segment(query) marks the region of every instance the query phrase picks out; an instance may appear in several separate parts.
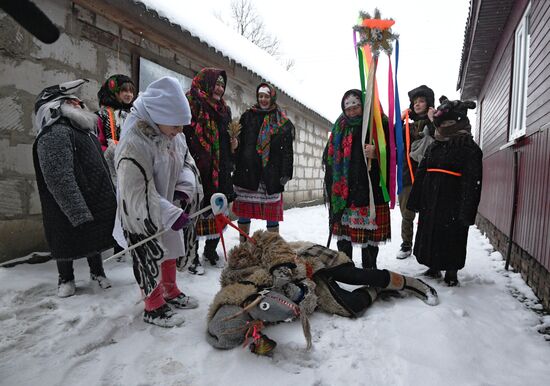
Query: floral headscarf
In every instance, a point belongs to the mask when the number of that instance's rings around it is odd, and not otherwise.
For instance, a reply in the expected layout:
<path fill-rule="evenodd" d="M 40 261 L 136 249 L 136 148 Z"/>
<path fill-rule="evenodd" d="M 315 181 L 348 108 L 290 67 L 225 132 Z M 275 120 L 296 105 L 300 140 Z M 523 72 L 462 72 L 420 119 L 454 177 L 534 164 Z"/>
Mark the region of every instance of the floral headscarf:
<path fill-rule="evenodd" d="M 123 89 L 125 84 L 129 84 L 135 89 L 135 85 L 131 78 L 125 75 L 119 74 L 115 74 L 106 79 L 102 86 L 97 94 L 100 106 L 106 106 L 111 107 L 115 109 L 121 109 L 128 110 L 132 107 L 132 103 L 128 104 L 117 101 L 115 94 L 119 92 Z M 135 97 L 135 91 L 134 92 Z"/>
<path fill-rule="evenodd" d="M 269 161 L 271 137 L 279 133 L 281 129 L 288 121 L 286 114 L 276 105 L 277 95 L 274 86 L 268 83 L 260 83 L 256 90 L 256 94 L 258 97 L 258 92 L 261 87 L 267 87 L 270 91 L 271 105 L 262 122 L 257 140 L 256 149 L 262 160 L 262 166 L 265 167 Z M 260 107 L 259 102 L 250 108 L 253 111 L 265 111 Z"/>
<path fill-rule="evenodd" d="M 193 118 L 191 124 L 198 139 L 204 150 L 211 154 L 213 167 L 212 174 L 212 179 L 215 189 L 219 187 L 220 138 L 219 131 L 219 126 L 224 126 L 228 124 L 230 119 L 229 109 L 222 97 L 219 101 L 213 98 L 213 92 L 217 81 L 220 76 L 223 78 L 224 84 L 227 84 L 227 76 L 224 70 L 213 68 L 203 68 L 193 79 L 191 89 L 186 93 L 191 109 Z"/>

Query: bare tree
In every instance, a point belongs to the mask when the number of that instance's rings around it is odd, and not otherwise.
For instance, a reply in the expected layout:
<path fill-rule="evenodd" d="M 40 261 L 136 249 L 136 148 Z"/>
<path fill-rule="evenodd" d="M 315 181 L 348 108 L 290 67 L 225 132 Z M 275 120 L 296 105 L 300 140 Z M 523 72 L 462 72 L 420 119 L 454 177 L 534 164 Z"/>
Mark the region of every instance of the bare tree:
<path fill-rule="evenodd" d="M 233 27 L 241 35 L 279 60 L 288 71 L 294 66 L 294 59 L 288 59 L 285 60 L 279 50 L 279 43 L 278 39 L 270 34 L 267 30 L 261 17 L 250 0 L 232 0 L 230 5 L 231 9 L 231 17 L 233 20 Z"/>

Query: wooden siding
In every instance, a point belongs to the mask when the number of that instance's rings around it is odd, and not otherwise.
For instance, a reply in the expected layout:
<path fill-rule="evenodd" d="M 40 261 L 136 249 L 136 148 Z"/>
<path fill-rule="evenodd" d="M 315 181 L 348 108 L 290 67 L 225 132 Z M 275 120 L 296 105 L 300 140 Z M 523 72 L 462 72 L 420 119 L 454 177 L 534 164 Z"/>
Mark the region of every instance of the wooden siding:
<path fill-rule="evenodd" d="M 533 1 L 531 8 L 530 27 L 530 42 L 529 72 L 528 85 L 527 124 L 527 134 L 535 132 L 539 130 L 550 122 L 550 25 L 549 21 L 550 17 L 550 4 L 546 1 Z"/>
<path fill-rule="evenodd" d="M 511 70 L 513 43 L 511 41 L 506 48 L 495 71 L 491 74 L 490 85 L 483 97 L 483 111 L 481 112 L 483 125 L 481 129 L 483 137 L 483 151 L 486 158 L 497 150 L 508 141 L 509 112 L 511 83 Z"/>
<path fill-rule="evenodd" d="M 550 271 L 550 82 L 550 27 L 548 23 L 550 16 L 550 1 L 534 0 L 531 3 L 530 22 L 530 49 L 528 87 L 527 122 L 527 135 L 513 146 L 501 149 L 508 141 L 508 137 L 514 34 L 505 34 L 502 39 L 508 39 L 498 43 L 504 48 L 499 55 L 493 58 L 492 68 L 485 81 L 478 99 L 483 101 L 482 121 L 480 129 L 483 133 L 484 169 L 482 198 L 478 212 L 506 235 L 509 231 L 512 210 L 513 172 L 513 151 L 519 151 L 519 174 L 518 206 L 513 241 Z M 521 16 L 518 10 L 511 18 L 515 26 Z"/>

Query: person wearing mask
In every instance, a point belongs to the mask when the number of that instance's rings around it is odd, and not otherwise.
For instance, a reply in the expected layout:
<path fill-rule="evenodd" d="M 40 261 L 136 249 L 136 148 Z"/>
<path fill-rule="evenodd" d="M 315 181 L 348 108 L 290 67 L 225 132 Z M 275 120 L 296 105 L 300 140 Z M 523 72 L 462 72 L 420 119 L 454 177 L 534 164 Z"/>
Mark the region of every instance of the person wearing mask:
<path fill-rule="evenodd" d="M 76 259 L 87 258 L 91 279 L 104 289 L 111 287 L 110 281 L 106 278 L 100 253 L 105 250 L 112 248 L 115 244 L 111 234 L 115 217 L 116 205 L 115 192 L 99 142 L 95 134 L 97 118 L 74 93 L 89 80 L 81 79 L 45 88 L 38 96 L 35 105 L 35 126 L 37 130 L 37 136 L 33 146 L 33 159 L 41 205 L 45 233 L 52 257 L 56 260 L 59 277 L 57 295 L 62 298 L 74 295 L 76 291 L 73 263 Z"/>
<path fill-rule="evenodd" d="M 408 202 L 408 209 L 419 213 L 418 228 L 414 248 L 414 253 L 419 263 L 425 265 L 429 268 L 424 274 L 435 279 L 441 277 L 441 270 L 445 271 L 444 281 L 451 287 L 459 284 L 458 271 L 464 267 L 469 226 L 474 224 L 481 195 L 482 181 L 482 151 L 473 139 L 469 120 L 467 116 L 467 110 L 475 108 L 475 103 L 470 101 L 450 101 L 445 97 L 440 97 L 441 104 L 434 113 L 435 133 L 435 141 L 428 147 L 415 175 L 415 179 Z"/>
<path fill-rule="evenodd" d="M 342 113 L 336 121 L 332 129 L 323 157 L 323 166 L 325 170 L 325 196 L 329 204 L 329 220 L 330 232 L 338 238 L 337 244 L 338 250 L 352 258 L 353 244 L 361 247 L 363 269 L 375 269 L 380 245 L 390 240 L 391 234 L 389 204 L 385 201 L 380 184 L 380 173 L 375 145 L 362 142 L 362 130 L 363 108 L 362 95 L 360 90 L 353 89 L 347 91 L 344 95 L 341 102 Z M 369 215 L 371 199 L 370 185 L 372 188 L 372 195 L 376 215 L 374 223 Z M 387 118 L 383 116 L 383 128 L 387 131 Z M 371 160 L 370 171 L 365 162 L 365 156 Z"/>

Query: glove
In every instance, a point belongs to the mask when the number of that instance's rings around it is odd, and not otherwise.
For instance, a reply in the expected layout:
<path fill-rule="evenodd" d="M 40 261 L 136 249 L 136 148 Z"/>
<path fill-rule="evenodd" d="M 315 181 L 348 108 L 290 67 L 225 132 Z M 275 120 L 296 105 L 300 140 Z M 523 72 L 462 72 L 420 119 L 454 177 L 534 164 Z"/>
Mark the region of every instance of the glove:
<path fill-rule="evenodd" d="M 188 201 L 189 197 L 188 196 L 185 192 L 176 190 L 174 193 L 174 200 L 184 201 Z"/>
<path fill-rule="evenodd" d="M 183 212 L 181 214 L 176 221 L 172 224 L 171 229 L 175 231 L 179 231 L 190 223 L 189 215 L 187 213 Z"/>
<path fill-rule="evenodd" d="M 280 178 L 280 183 L 281 185 L 285 185 L 290 179 L 290 177 L 286 176 L 284 176 Z"/>

